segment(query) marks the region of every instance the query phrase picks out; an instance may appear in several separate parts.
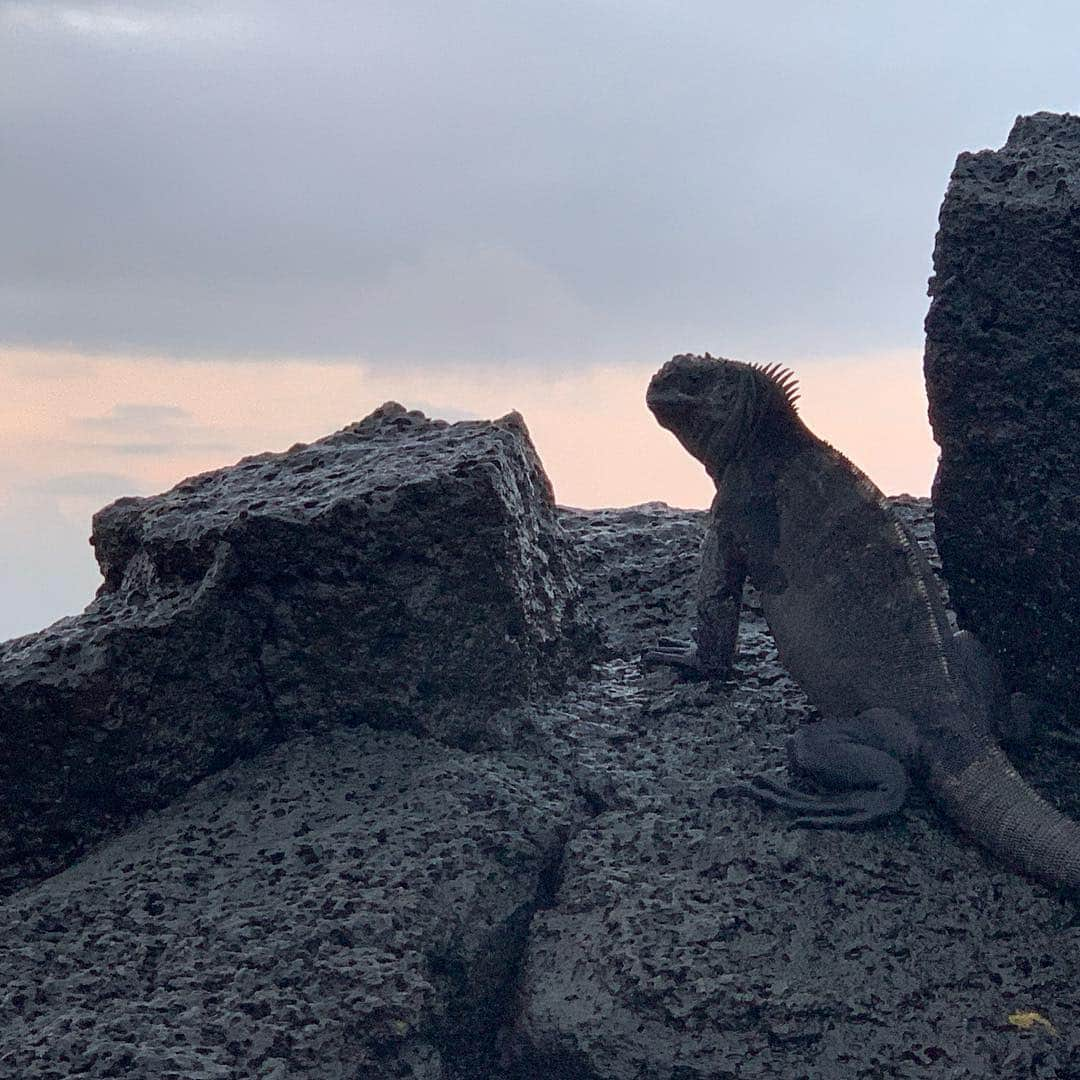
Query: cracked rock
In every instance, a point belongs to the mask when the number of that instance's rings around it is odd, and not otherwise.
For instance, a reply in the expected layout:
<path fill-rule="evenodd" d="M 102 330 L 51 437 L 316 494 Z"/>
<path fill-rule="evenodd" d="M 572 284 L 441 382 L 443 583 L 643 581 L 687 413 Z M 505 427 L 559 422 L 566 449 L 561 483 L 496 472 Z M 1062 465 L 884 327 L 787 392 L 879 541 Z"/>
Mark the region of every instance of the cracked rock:
<path fill-rule="evenodd" d="M 513 1005 L 513 989 L 529 919 L 567 836 L 585 810 L 558 769 L 511 753 L 470 754 L 404 733 L 354 728 L 300 737 L 204 781 L 182 798 L 67 870 L 0 902 L 0 1077 L 25 1080 L 78 1076 L 173 1080 L 237 1078 L 442 1080 L 490 1046 Z"/>
<path fill-rule="evenodd" d="M 520 416 L 450 425 L 390 402 L 365 419 L 321 440 L 196 476 L 155 497 L 122 499 L 96 514 L 92 539 L 105 582 L 85 612 L 0 648 L 0 893 L 68 863 L 92 842 L 122 826 L 133 813 L 165 803 L 204 776 L 295 733 L 344 723 L 403 729 L 467 746 L 483 741 L 490 708 L 549 691 L 588 662 L 596 634 L 580 613 L 578 591 L 548 482 Z"/>

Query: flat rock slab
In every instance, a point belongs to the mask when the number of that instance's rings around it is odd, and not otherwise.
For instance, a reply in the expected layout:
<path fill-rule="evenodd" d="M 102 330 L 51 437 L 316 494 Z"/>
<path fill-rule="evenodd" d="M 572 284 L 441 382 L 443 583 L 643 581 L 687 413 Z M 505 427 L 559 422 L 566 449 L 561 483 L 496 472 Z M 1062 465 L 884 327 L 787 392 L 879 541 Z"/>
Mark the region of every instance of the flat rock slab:
<path fill-rule="evenodd" d="M 650 812 L 603 813 L 572 841 L 554 905 L 533 920 L 519 1032 L 534 1061 L 548 1063 L 552 1075 L 579 1080 L 778 1078 L 923 1077 L 933 1068 L 952 1078 L 998 1076 L 1072 1077 L 1078 1058 L 1076 971 L 1080 960 L 1080 933 L 1056 902 L 981 864 L 977 854 L 922 813 L 909 811 L 902 824 L 863 835 L 790 832 L 782 815 L 762 813 L 749 802 L 695 805 L 675 800 Z M 1019 923 L 1028 928 L 1020 938 L 1009 931 Z"/>
<path fill-rule="evenodd" d="M 119 828 L 134 812 L 163 804 L 200 778 L 295 733 L 349 723 L 413 731 L 464 746 L 483 740 L 484 718 L 493 708 L 562 686 L 568 671 L 585 668 L 597 637 L 580 612 L 570 552 L 556 517 L 551 489 L 520 416 L 449 425 L 392 403 L 328 438 L 191 478 L 159 497 L 122 499 L 95 515 L 92 541 L 106 582 L 85 613 L 0 648 L 0 893 L 70 862 L 91 842 Z"/>
<path fill-rule="evenodd" d="M 451 1065 L 486 1050 L 513 1004 L 512 991 L 529 922 L 571 828 L 585 814 L 560 770 L 508 753 L 470 754 L 405 734 L 352 729 L 301 738 L 212 778 L 67 871 L 0 903 L 0 1076 L 23 1080 L 122 1077 L 170 1080 L 247 1077 L 271 1080 L 354 1080 L 358 1077 L 442 1080 Z"/>
<path fill-rule="evenodd" d="M 933 493 L 939 546 L 960 623 L 980 636 L 997 656 L 1010 689 L 1022 689 L 1070 713 L 1073 725 L 1080 723 L 1080 590 L 1080 283 L 1080 116 L 1040 113 L 1018 119 L 1003 149 L 959 155 L 941 210 L 926 326 L 925 369 L 932 427 L 942 453 Z"/>

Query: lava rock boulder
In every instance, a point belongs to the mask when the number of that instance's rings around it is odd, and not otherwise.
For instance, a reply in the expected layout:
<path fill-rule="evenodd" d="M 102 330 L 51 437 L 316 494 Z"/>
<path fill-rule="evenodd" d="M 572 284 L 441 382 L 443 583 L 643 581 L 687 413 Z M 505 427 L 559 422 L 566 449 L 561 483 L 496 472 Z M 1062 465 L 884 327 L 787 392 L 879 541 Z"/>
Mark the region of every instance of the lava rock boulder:
<path fill-rule="evenodd" d="M 1018 118 L 1003 149 L 959 155 L 940 213 L 926 330 L 925 368 L 931 423 L 942 453 L 933 491 L 938 544 L 959 622 L 979 635 L 997 656 L 1010 689 L 1027 691 L 1080 719 L 1075 703 L 1080 686 L 1076 658 L 1080 651 L 1080 343 L 1080 116 L 1043 113 Z"/>
<path fill-rule="evenodd" d="M 404 733 L 358 727 L 300 736 L 208 779 L 63 872 L 0 902 L 0 1077 L 27 1080 L 67 1077 L 179 1080 L 314 1080 L 491 1078 L 488 1069 L 464 1071 L 471 1060 L 492 1060 L 496 1035 L 514 1007 L 514 986 L 532 912 L 543 898 L 563 843 L 584 812 L 566 777 L 555 767 L 509 752 L 469 753 Z"/>
<path fill-rule="evenodd" d="M 95 515 L 92 541 L 105 582 L 85 612 L 0 648 L 0 892 L 67 864 L 95 839 L 120 827 L 134 812 L 163 804 L 202 777 L 299 732 L 359 723 L 434 737 L 466 748 L 483 741 L 493 707 L 545 692 L 588 663 L 597 634 L 579 609 L 579 593 L 550 486 L 520 416 L 450 425 L 390 402 L 365 419 L 323 439 L 191 478 L 158 497 L 122 499 Z"/>

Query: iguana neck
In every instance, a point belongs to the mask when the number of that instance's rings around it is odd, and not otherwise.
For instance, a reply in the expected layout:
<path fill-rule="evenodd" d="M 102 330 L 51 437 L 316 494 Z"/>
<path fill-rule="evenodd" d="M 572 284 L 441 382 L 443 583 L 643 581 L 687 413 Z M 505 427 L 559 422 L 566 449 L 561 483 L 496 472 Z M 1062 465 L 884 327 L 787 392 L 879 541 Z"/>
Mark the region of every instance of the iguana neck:
<path fill-rule="evenodd" d="M 719 486 L 726 472 L 732 468 L 748 468 L 755 472 L 764 468 L 772 474 L 793 456 L 807 449 L 806 440 L 814 438 L 791 407 L 778 405 L 742 418 L 742 429 L 735 438 L 727 431 L 718 428 L 713 440 L 713 447 L 702 459 L 709 477 Z"/>

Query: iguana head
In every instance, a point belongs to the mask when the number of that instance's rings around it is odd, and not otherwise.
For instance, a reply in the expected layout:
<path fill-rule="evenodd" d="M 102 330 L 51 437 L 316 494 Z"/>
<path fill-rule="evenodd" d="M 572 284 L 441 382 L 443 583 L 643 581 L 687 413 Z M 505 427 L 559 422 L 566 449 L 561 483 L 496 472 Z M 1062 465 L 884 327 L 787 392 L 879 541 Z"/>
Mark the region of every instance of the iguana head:
<path fill-rule="evenodd" d="M 769 416 L 794 416 L 797 384 L 791 372 L 776 365 L 764 368 L 747 363 L 711 357 L 707 352 L 703 357 L 689 354 L 675 356 L 654 375 L 647 391 L 646 402 L 660 424 L 672 432 L 689 453 L 703 462 L 711 475 L 716 475 L 742 452 Z"/>

